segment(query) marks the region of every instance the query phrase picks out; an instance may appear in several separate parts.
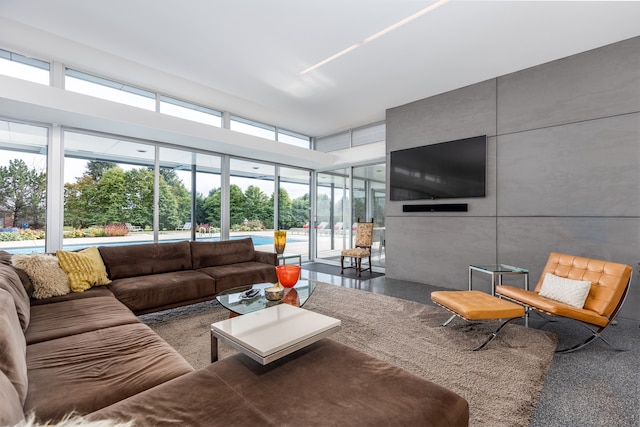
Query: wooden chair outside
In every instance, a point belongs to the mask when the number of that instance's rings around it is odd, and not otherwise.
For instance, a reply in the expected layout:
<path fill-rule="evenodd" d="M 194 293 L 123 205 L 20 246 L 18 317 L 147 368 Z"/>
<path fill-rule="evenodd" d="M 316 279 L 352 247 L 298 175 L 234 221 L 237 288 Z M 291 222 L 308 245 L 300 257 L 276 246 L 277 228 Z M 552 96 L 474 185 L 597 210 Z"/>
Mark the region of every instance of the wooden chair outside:
<path fill-rule="evenodd" d="M 355 268 L 357 272 L 357 276 L 361 277 L 362 271 L 372 271 L 371 266 L 371 250 L 373 235 L 373 217 L 370 222 L 360 222 L 359 217 L 356 226 L 356 238 L 354 248 L 341 251 L 341 274 L 344 274 L 344 269 Z M 345 257 L 351 258 L 351 266 L 347 267 L 344 266 L 344 261 Z M 362 267 L 362 258 L 368 258 L 368 267 L 364 269 Z"/>
<path fill-rule="evenodd" d="M 578 350 L 598 338 L 607 344 L 611 346 L 601 335 L 605 328 L 612 323 L 623 304 L 627 294 L 632 276 L 632 269 L 629 265 L 556 253 L 551 253 L 537 285 L 534 291 L 528 291 L 520 288 L 509 286 L 497 286 L 496 293 L 501 297 L 523 305 L 526 310 L 534 310 L 552 316 L 566 317 L 581 322 L 592 334 L 583 342 L 569 348 L 556 351 L 560 353 L 566 353 Z M 583 308 L 579 308 L 539 295 L 546 273 L 550 273 L 556 276 L 576 280 L 591 281 L 591 287 Z"/>

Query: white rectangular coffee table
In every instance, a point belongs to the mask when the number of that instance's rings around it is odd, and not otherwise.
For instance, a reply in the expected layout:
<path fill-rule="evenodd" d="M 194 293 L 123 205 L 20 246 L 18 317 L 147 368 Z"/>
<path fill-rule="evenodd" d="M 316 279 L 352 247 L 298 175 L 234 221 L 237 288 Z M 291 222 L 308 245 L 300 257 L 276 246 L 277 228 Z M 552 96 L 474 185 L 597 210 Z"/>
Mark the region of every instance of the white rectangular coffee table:
<path fill-rule="evenodd" d="M 264 365 L 272 362 L 323 338 L 339 330 L 341 326 L 341 320 L 337 319 L 287 304 L 280 304 L 268 308 L 218 322 L 211 325 L 211 361 L 215 362 L 218 358 L 218 338 L 249 357 Z"/>

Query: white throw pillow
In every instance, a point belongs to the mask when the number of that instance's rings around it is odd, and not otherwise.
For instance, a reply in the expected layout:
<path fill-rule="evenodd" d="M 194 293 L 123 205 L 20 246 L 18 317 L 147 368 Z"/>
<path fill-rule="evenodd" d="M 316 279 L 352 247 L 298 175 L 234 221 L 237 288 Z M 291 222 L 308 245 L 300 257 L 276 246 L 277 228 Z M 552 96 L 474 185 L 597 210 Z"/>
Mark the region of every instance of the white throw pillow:
<path fill-rule="evenodd" d="M 556 276 L 550 273 L 546 273 L 545 277 L 539 292 L 539 295 L 579 308 L 583 308 L 585 302 L 590 290 L 591 285 L 591 281 L 582 281 L 564 278 Z"/>

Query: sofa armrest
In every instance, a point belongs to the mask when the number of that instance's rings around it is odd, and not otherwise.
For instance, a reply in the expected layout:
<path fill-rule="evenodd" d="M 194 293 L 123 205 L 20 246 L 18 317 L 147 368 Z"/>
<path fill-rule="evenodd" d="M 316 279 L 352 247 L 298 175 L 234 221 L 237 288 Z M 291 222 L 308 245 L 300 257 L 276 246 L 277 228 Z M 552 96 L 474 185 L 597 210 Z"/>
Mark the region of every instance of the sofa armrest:
<path fill-rule="evenodd" d="M 277 256 L 275 253 L 260 251 L 255 251 L 255 261 L 276 266 L 278 265 Z"/>

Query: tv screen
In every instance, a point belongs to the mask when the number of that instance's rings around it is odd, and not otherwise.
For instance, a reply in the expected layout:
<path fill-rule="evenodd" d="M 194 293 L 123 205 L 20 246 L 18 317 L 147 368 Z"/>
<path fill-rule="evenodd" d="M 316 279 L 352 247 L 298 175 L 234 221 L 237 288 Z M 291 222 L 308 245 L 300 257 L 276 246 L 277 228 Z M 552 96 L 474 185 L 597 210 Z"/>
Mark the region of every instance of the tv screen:
<path fill-rule="evenodd" d="M 390 152 L 390 200 L 395 201 L 430 199 L 483 197 L 487 194 L 485 188 L 486 178 L 486 135 L 424 146 Z"/>

